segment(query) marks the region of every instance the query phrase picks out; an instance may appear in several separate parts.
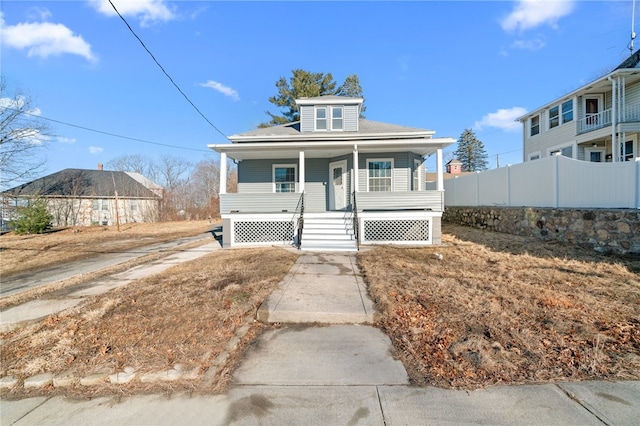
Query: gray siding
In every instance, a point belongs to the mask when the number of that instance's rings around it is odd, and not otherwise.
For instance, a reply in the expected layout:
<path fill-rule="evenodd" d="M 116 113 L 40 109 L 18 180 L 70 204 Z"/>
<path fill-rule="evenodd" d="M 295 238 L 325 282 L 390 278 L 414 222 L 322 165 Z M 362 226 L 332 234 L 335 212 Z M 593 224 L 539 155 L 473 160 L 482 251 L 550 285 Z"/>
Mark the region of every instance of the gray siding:
<path fill-rule="evenodd" d="M 328 180 L 329 159 L 318 159 L 314 158 L 306 160 L 305 169 L 305 211 L 310 212 L 322 212 L 326 211 L 327 205 L 327 195 L 328 187 L 326 184 Z"/>
<path fill-rule="evenodd" d="M 443 196 L 441 191 L 408 191 L 406 192 L 362 192 L 357 194 L 357 204 L 358 210 L 390 210 L 419 209 L 430 210 L 438 212 L 443 211 Z"/>
<path fill-rule="evenodd" d="M 244 194 L 220 194 L 220 210 L 221 214 L 226 214 L 234 212 L 243 213 L 295 213 L 300 199 L 301 194 L 297 193 L 284 193 Z"/>
<path fill-rule="evenodd" d="M 301 126 L 300 128 L 301 132 L 314 132 L 314 122 L 315 118 L 314 113 L 314 106 L 310 105 L 300 105 L 300 120 Z"/>
<path fill-rule="evenodd" d="M 411 191 L 411 173 L 413 166 L 413 154 L 406 152 L 398 152 L 394 153 L 370 153 L 372 154 L 362 153 L 359 154 L 359 192 L 368 192 L 367 181 L 367 160 L 381 158 L 385 159 L 389 158 L 393 158 L 393 169 L 392 173 L 393 191 Z"/>
<path fill-rule="evenodd" d="M 344 127 L 344 131 L 354 132 L 358 130 L 358 120 L 359 118 L 357 105 L 348 105 L 344 107 L 343 115 L 344 113 L 343 123 Z"/>

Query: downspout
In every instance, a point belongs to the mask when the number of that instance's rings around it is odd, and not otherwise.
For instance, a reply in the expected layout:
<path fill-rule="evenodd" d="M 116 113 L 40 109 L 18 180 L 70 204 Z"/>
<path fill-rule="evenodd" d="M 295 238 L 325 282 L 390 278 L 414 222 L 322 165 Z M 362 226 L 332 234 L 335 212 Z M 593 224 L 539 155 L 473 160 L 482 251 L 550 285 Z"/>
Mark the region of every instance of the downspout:
<path fill-rule="evenodd" d="M 611 110 L 612 118 L 612 158 L 613 162 L 618 162 L 618 147 L 616 127 L 616 103 L 617 93 L 616 80 L 609 76 L 606 78 L 611 82 L 612 86 L 612 106 Z"/>

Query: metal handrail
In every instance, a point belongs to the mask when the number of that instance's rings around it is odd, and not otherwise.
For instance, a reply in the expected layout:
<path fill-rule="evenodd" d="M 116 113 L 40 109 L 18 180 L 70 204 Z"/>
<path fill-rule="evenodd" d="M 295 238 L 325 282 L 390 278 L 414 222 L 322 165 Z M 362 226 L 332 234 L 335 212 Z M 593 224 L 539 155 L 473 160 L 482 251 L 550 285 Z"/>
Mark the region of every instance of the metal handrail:
<path fill-rule="evenodd" d="M 293 221 L 295 221 L 295 217 L 298 216 L 297 223 L 297 247 L 300 251 L 302 240 L 302 236 L 304 224 L 304 190 L 301 194 L 296 210 L 294 214 Z"/>
<path fill-rule="evenodd" d="M 359 227 L 358 215 L 357 202 L 357 195 L 356 197 L 357 192 L 355 190 L 353 193 L 352 213 L 354 233 L 355 238 L 356 242 L 356 247 L 358 251 L 359 249 L 360 244 Z"/>

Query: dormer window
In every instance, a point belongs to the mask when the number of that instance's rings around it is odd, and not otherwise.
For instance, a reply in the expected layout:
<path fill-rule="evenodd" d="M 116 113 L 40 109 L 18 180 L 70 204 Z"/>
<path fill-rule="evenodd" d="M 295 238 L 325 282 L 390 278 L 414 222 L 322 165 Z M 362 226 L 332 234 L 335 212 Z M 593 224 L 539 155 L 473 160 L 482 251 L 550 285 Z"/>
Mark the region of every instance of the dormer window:
<path fill-rule="evenodd" d="M 343 130 L 343 111 L 342 107 L 331 107 L 332 113 L 332 130 Z"/>
<path fill-rule="evenodd" d="M 327 119 L 326 108 L 322 107 L 316 109 L 315 129 L 318 130 L 327 130 Z"/>
<path fill-rule="evenodd" d="M 343 107 L 339 106 L 330 106 L 328 107 L 316 107 L 315 112 L 315 131 L 339 131 L 343 130 Z"/>

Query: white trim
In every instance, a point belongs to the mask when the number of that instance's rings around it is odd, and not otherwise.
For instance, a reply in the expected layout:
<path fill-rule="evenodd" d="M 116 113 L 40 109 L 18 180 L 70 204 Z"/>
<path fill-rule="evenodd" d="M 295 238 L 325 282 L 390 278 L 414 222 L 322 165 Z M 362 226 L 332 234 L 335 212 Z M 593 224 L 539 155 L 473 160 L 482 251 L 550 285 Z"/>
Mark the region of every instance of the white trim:
<path fill-rule="evenodd" d="M 326 106 L 320 106 L 322 107 L 315 106 L 314 109 L 314 131 L 321 132 L 325 132 L 330 130 L 329 127 L 328 109 L 330 109 Z M 319 129 L 317 128 L 317 124 L 319 119 L 317 115 L 317 114 L 319 110 L 324 110 L 325 112 L 325 117 L 323 118 L 319 118 L 325 120 L 325 128 L 323 129 Z"/>
<path fill-rule="evenodd" d="M 638 152 L 637 134 L 633 134 L 625 137 L 619 145 L 620 146 L 619 150 L 623 150 L 626 143 L 627 142 L 632 142 L 632 150 L 633 156 L 631 160 L 624 160 L 623 155 L 624 154 L 620 155 L 621 162 L 622 161 L 634 161 L 632 160 L 639 157 Z"/>
<path fill-rule="evenodd" d="M 599 162 L 606 162 L 606 149 L 603 145 L 602 147 L 585 147 L 584 151 L 585 151 L 584 161 L 592 162 L 590 157 L 592 152 L 600 152 L 601 154 L 601 161 Z"/>
<path fill-rule="evenodd" d="M 348 205 L 347 198 L 347 159 L 329 163 L 329 210 L 332 211 L 336 210 L 341 211 L 346 209 Z M 337 167 L 342 167 L 343 171 L 342 174 L 343 196 L 343 201 L 344 207 L 340 209 L 336 209 L 335 200 L 335 190 L 333 182 L 333 169 Z"/>
<path fill-rule="evenodd" d="M 542 132 L 542 114 L 538 114 L 531 117 L 527 120 L 528 125 L 527 128 L 528 138 L 533 138 L 540 135 Z M 531 134 L 532 126 L 532 121 L 534 117 L 538 117 L 538 131 L 539 132 L 534 135 Z"/>
<path fill-rule="evenodd" d="M 561 126 L 561 114 L 560 110 L 561 110 L 560 104 L 557 104 L 552 106 L 546 110 L 546 130 L 548 131 L 552 130 Z M 555 127 L 551 127 L 551 119 L 550 112 L 552 108 L 557 108 L 558 112 L 557 119 L 557 123 L 558 123 Z"/>
<path fill-rule="evenodd" d="M 294 191 L 291 192 L 299 192 L 297 191 L 298 183 L 298 165 L 295 163 L 290 163 L 288 164 L 272 164 L 272 193 L 276 193 L 275 170 L 277 168 L 294 168 Z"/>
<path fill-rule="evenodd" d="M 597 99 L 598 102 L 597 107 L 598 105 L 598 110 L 597 114 L 603 112 L 604 108 L 604 104 L 603 95 L 601 94 L 586 94 L 582 96 L 582 114 L 580 118 L 580 119 L 587 118 L 586 103 L 587 99 Z M 574 115 L 574 120 L 575 118 L 575 113 Z"/>
<path fill-rule="evenodd" d="M 553 151 L 560 151 L 561 154 L 562 149 L 569 147 L 572 147 L 572 157 L 567 157 L 570 158 L 577 159 L 577 145 L 576 141 L 570 141 L 565 143 L 557 145 L 547 148 L 547 156 L 551 156 Z"/>
<path fill-rule="evenodd" d="M 394 179 L 393 177 L 395 168 L 394 167 L 394 158 L 366 158 L 366 181 L 367 183 L 366 188 L 366 192 L 375 192 L 369 190 L 370 186 L 369 185 L 369 163 L 374 162 L 391 162 L 391 189 L 390 193 L 394 191 Z M 385 191 L 374 191 L 377 192 L 387 192 Z"/>
<path fill-rule="evenodd" d="M 541 151 L 539 150 L 528 154 L 527 161 L 534 161 L 541 158 Z M 536 156 L 538 157 L 534 159 L 531 157 L 534 157 Z"/>
<path fill-rule="evenodd" d="M 411 179 L 412 188 L 410 189 L 413 191 L 421 191 L 423 188 L 423 183 L 422 185 L 423 179 L 420 177 L 424 177 L 423 164 L 423 159 L 413 159 L 413 169 Z M 416 179 L 418 184 L 416 189 L 414 184 Z"/>

